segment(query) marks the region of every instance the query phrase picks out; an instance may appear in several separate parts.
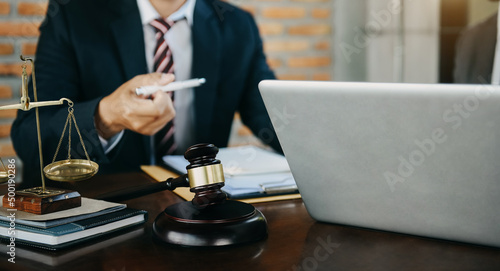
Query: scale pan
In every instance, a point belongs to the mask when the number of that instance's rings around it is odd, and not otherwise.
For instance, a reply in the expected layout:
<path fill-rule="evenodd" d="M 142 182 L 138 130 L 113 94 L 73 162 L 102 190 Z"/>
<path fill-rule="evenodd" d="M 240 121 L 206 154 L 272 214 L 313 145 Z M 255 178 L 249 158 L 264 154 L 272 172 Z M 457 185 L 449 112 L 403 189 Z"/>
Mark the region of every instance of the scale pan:
<path fill-rule="evenodd" d="M 85 180 L 93 176 L 97 173 L 98 169 L 98 164 L 94 162 L 89 160 L 79 159 L 69 159 L 51 163 L 44 168 L 44 173 L 46 177 L 52 180 L 65 182 Z"/>
<path fill-rule="evenodd" d="M 8 175 L 9 175 L 7 171 L 0 171 L 0 183 L 4 183 L 8 181 L 9 179 Z"/>

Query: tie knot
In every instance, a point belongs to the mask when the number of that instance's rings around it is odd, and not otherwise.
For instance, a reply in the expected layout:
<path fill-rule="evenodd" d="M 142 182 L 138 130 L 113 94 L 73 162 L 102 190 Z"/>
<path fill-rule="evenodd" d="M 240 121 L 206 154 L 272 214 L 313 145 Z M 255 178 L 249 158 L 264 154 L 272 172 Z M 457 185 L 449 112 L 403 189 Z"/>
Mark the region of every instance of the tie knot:
<path fill-rule="evenodd" d="M 163 34 L 164 34 L 171 28 L 174 23 L 174 21 L 168 19 L 158 18 L 152 21 L 151 21 L 150 25 L 152 25 L 155 29 L 157 33 L 160 32 Z"/>

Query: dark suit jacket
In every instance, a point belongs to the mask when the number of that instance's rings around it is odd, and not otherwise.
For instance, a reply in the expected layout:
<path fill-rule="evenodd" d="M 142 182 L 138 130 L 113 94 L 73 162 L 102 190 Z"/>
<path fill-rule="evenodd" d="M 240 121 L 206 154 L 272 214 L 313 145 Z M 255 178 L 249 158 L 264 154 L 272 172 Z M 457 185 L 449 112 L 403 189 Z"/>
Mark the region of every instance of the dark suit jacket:
<path fill-rule="evenodd" d="M 75 102 L 75 116 L 90 158 L 100 164 L 100 172 L 109 172 L 138 169 L 139 165 L 149 163 L 149 137 L 126 130 L 118 146 L 108 155 L 104 154 L 94 124 L 94 114 L 100 100 L 115 90 L 123 83 L 137 75 L 147 73 L 142 26 L 136 0 L 71 0 L 60 4 L 56 1 L 50 1 L 47 16 L 40 28 L 41 33 L 35 58 L 38 100 L 57 100 L 63 96 Z M 195 121 L 197 142 L 212 143 L 221 148 L 227 145 L 234 113 L 239 110 L 243 122 L 258 136 L 275 149 L 281 150 L 257 87 L 259 81 L 275 77 L 266 62 L 259 33 L 253 18 L 248 13 L 226 3 L 212 0 L 196 0 L 192 31 L 193 51 L 192 78 L 207 78 L 206 84 L 195 89 Z M 11 136 L 17 153 L 24 163 L 25 184 L 29 185 L 38 179 L 38 158 L 34 117 L 34 110 L 26 112 L 20 112 L 13 125 Z M 46 165 L 52 160 L 67 114 L 67 106 L 40 108 L 44 161 Z M 73 131 L 72 144 L 72 157 L 84 157 L 84 152 L 75 131 Z M 60 152 L 62 160 L 67 152 L 67 141 L 64 141 Z"/>
<path fill-rule="evenodd" d="M 497 13 L 486 20 L 466 30 L 462 33 L 458 42 L 457 43 L 457 48 L 454 72 L 454 83 L 479 84 L 491 83 L 492 76 L 491 76 L 495 54 L 496 41 L 497 37 Z"/>

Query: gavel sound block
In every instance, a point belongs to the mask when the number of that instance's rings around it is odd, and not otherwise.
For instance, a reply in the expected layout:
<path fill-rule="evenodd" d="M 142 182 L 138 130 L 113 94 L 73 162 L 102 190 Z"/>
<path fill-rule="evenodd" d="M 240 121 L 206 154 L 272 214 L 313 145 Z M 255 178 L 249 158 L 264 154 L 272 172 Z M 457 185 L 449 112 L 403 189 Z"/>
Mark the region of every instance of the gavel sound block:
<path fill-rule="evenodd" d="M 221 189 L 224 185 L 224 177 L 221 162 L 215 158 L 218 152 L 218 148 L 211 144 L 199 144 L 191 147 L 186 151 L 185 157 L 190 163 L 187 168 L 190 190 L 196 194 L 192 201 L 175 204 L 168 207 L 158 215 L 153 225 L 153 234 L 160 240 L 169 244 L 184 246 L 204 247 L 211 246 L 225 246 L 245 243 L 260 240 L 267 237 L 267 222 L 262 213 L 249 204 L 236 201 L 228 200 L 226 195 Z"/>

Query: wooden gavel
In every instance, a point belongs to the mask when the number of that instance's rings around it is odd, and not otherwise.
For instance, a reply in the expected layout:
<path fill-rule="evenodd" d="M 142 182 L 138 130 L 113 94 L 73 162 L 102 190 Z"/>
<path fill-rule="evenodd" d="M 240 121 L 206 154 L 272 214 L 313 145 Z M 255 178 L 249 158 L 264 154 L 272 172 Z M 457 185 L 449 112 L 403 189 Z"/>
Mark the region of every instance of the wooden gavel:
<path fill-rule="evenodd" d="M 190 187 L 190 191 L 196 193 L 191 202 L 181 202 L 169 206 L 157 216 L 153 224 L 153 235 L 157 240 L 174 245 L 200 247 L 225 246 L 247 243 L 263 239 L 267 236 L 267 221 L 261 212 L 251 205 L 243 202 L 228 200 L 226 195 L 221 189 L 225 183 L 221 162 L 215 158 L 218 152 L 218 148 L 212 144 L 197 144 L 189 148 L 184 156 L 190 163 L 186 168 L 188 173 L 176 178 L 170 178 L 163 182 L 128 189 L 104 195 L 98 198 L 110 201 L 119 201 L 133 198 L 164 190 L 173 190 L 178 187 Z"/>
<path fill-rule="evenodd" d="M 192 146 L 186 151 L 184 157 L 191 163 L 186 167 L 187 173 L 175 178 L 170 178 L 163 182 L 150 184 L 137 187 L 133 187 L 122 190 L 116 191 L 98 196 L 98 199 L 116 202 L 130 199 L 166 190 L 174 190 L 178 187 L 190 187 L 190 191 L 196 194 L 191 202 L 196 206 L 203 207 L 224 202 L 228 196 L 221 190 L 225 183 L 222 165 L 220 161 L 215 158 L 218 152 L 218 148 L 212 144 L 198 144 Z"/>

